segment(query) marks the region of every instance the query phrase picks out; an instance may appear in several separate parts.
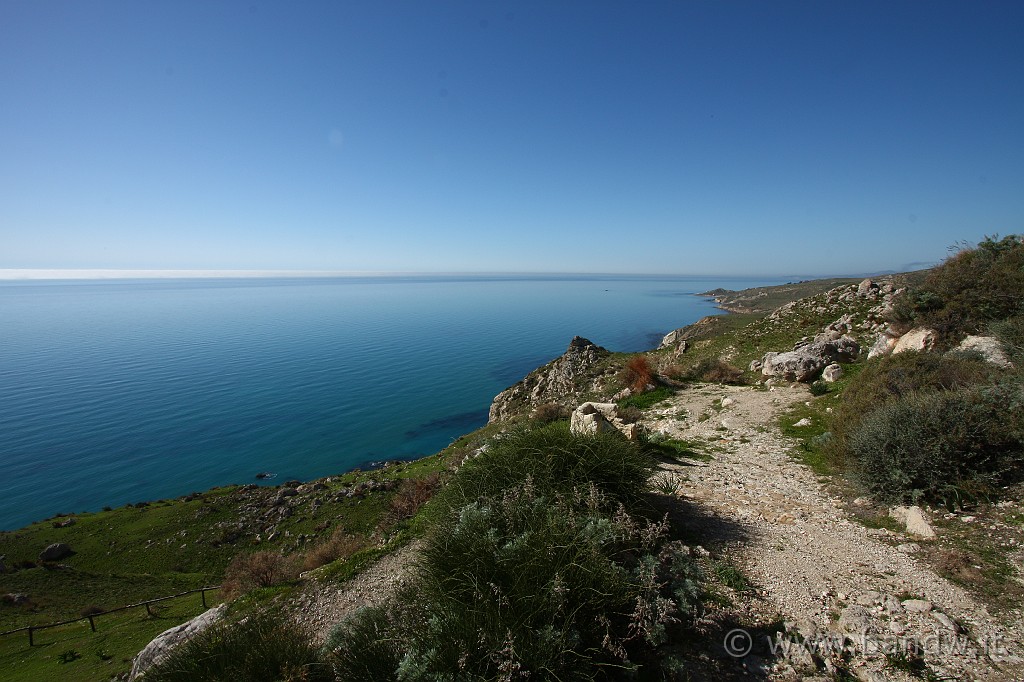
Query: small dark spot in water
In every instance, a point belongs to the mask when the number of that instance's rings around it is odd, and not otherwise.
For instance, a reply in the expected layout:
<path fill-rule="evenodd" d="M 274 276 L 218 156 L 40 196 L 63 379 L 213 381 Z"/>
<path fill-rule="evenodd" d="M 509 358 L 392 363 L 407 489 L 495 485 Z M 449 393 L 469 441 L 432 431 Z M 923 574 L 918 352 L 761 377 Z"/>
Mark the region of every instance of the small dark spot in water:
<path fill-rule="evenodd" d="M 489 411 L 485 409 L 453 415 L 430 421 L 406 432 L 406 436 L 410 438 L 419 438 L 426 435 L 438 432 L 451 432 L 458 431 L 463 432 L 475 429 L 486 424 Z"/>

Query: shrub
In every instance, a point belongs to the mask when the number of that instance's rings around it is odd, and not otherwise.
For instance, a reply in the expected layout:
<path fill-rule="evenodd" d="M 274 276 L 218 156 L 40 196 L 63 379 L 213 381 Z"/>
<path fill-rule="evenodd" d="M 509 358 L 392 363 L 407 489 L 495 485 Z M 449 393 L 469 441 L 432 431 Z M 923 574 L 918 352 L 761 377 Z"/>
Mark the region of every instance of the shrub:
<path fill-rule="evenodd" d="M 407 631 L 401 627 L 401 623 L 410 623 L 412 619 L 408 617 L 398 617 L 395 611 L 397 604 L 386 607 L 366 607 L 356 612 L 346 620 L 334 627 L 329 635 L 324 648 L 330 653 L 337 676 L 342 680 L 362 680 L 371 681 L 397 680 L 397 672 L 403 656 L 402 644 L 408 637 Z"/>
<path fill-rule="evenodd" d="M 809 388 L 810 392 L 813 396 L 821 396 L 829 393 L 830 388 L 827 382 L 821 380 L 817 380 L 810 384 Z"/>
<path fill-rule="evenodd" d="M 897 301 L 894 307 L 894 321 L 905 327 L 923 325 L 936 329 L 943 344 L 947 346 L 954 344 L 964 335 L 981 332 L 989 322 L 1003 319 L 1021 312 L 1024 301 L 1024 240 L 1019 236 L 1011 235 L 1004 238 L 987 237 L 975 248 L 961 249 L 929 273 L 922 285 Z"/>
<path fill-rule="evenodd" d="M 229 599 L 238 596 L 256 588 L 273 586 L 295 578 L 297 574 L 296 560 L 268 550 L 237 555 L 226 568 L 223 583 L 225 597 Z"/>
<path fill-rule="evenodd" d="M 743 371 L 730 363 L 718 357 L 706 358 L 685 369 L 678 366 L 674 368 L 671 376 L 686 381 L 698 381 L 711 383 L 740 384 L 743 380 Z"/>
<path fill-rule="evenodd" d="M 642 355 L 636 355 L 630 358 L 620 376 L 621 382 L 635 394 L 644 392 L 648 390 L 650 386 L 655 386 L 656 382 L 654 373 L 650 366 L 646 356 Z"/>
<path fill-rule="evenodd" d="M 466 505 L 450 516 L 429 536 L 421 557 L 417 581 L 398 608 L 365 612 L 339 627 L 332 641 L 342 679 L 439 679 L 458 671 L 461 679 L 509 679 L 529 676 L 567 680 L 616 679 L 646 663 L 656 668 L 655 649 L 695 606 L 699 573 L 684 546 L 664 541 L 665 525 L 638 520 L 621 509 L 608 516 L 609 501 L 593 484 L 553 501 L 541 496 L 529 480 L 522 485 Z"/>
<path fill-rule="evenodd" d="M 1024 422 L 1020 414 L 1024 406 L 1024 393 L 1018 383 L 995 386 L 910 395 L 888 402 L 863 419 L 847 440 L 847 447 L 856 464 L 855 475 L 870 492 L 886 501 L 919 500 L 942 501 L 951 505 L 963 499 L 993 494 L 996 485 L 1008 476 L 1020 473 Z"/>
<path fill-rule="evenodd" d="M 414 516 L 424 504 L 432 498 L 440 483 L 439 474 L 433 473 L 425 477 L 414 479 L 404 479 L 399 486 L 398 490 L 390 503 L 390 510 L 392 518 L 400 521 Z"/>
<path fill-rule="evenodd" d="M 336 680 L 333 672 L 308 634 L 284 616 L 262 613 L 238 623 L 224 623 L 213 626 L 171 650 L 167 657 L 148 671 L 145 676 L 146 682 L 191 682 L 195 680 L 210 682 L 262 682 L 269 680 L 315 682 Z"/>
<path fill-rule="evenodd" d="M 529 479 L 540 495 L 551 498 L 557 495 L 569 495 L 575 489 L 592 483 L 614 502 L 629 502 L 641 498 L 645 490 L 646 482 L 653 470 L 653 461 L 635 445 L 616 433 L 604 433 L 591 436 L 578 436 L 570 433 L 568 424 L 559 422 L 537 428 L 515 430 L 492 442 L 485 452 L 462 467 L 458 473 L 439 493 L 436 500 L 438 509 L 455 510 L 482 497 L 502 494 L 505 490 L 520 487 Z"/>
<path fill-rule="evenodd" d="M 620 679 L 640 669 L 652 679 L 659 679 L 670 663 L 658 650 L 696 609 L 701 574 L 685 546 L 666 539 L 667 521 L 653 522 L 627 513 L 625 504 L 641 500 L 653 467 L 649 457 L 619 435 L 573 436 L 562 422 L 527 431 L 515 431 L 493 441 L 485 453 L 464 465 L 430 504 L 436 519 L 421 551 L 414 580 L 392 604 L 359 612 L 333 630 L 328 642 L 339 678 L 370 680 L 496 679 L 524 678 L 573 680 Z"/>
<path fill-rule="evenodd" d="M 989 327 L 989 333 L 997 339 L 1011 361 L 1019 368 L 1024 364 L 1024 316 L 1017 315 L 1006 319 L 995 322 Z"/>
<path fill-rule="evenodd" d="M 348 557 L 366 546 L 365 538 L 347 533 L 342 528 L 338 528 L 327 540 L 305 553 L 302 560 L 303 564 L 303 570 L 313 570 L 344 557 Z"/>
<path fill-rule="evenodd" d="M 533 412 L 533 419 L 543 424 L 545 424 L 569 418 L 571 414 L 568 408 L 558 403 L 550 402 L 539 405 Z"/>
<path fill-rule="evenodd" d="M 847 438 L 857 429 L 864 418 L 890 401 L 908 397 L 918 392 L 948 391 L 988 383 L 995 375 L 995 370 L 982 360 L 972 357 L 948 357 L 927 353 L 907 352 L 866 361 L 859 375 L 844 391 L 830 424 L 832 436 L 828 452 L 834 465 L 843 467 L 847 458 Z"/>

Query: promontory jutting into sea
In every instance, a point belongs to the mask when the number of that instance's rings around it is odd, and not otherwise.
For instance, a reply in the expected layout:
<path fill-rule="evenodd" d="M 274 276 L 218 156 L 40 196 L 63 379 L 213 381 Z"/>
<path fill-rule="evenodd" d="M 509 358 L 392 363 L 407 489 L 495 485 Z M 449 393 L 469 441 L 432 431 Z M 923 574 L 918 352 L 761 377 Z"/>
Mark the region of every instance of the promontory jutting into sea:
<path fill-rule="evenodd" d="M 302 480 L 338 473 L 376 461 L 410 458 L 434 452 L 485 422 L 491 398 L 530 371 L 562 353 L 576 334 L 614 351 L 636 351 L 654 347 L 663 334 L 714 312 L 714 302 L 692 295 L 718 287 L 735 289 L 779 282 L 765 279 L 607 276 L 475 276 L 285 279 L 208 279 L 32 281 L 1 283 L 0 421 L 7 487 L 0 503 L 0 529 L 12 529 L 47 516 L 178 495 L 220 484 L 256 482 L 259 471 Z"/>

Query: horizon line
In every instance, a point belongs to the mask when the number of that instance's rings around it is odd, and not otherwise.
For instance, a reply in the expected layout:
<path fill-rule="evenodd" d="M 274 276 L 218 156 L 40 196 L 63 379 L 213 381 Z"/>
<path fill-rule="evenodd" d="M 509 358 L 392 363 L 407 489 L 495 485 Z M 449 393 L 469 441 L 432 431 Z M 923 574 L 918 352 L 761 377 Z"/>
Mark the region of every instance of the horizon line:
<path fill-rule="evenodd" d="M 606 277 L 678 277 L 756 279 L 789 279 L 856 278 L 864 275 L 821 274 L 770 274 L 766 273 L 744 274 L 655 273 L 578 271 L 410 271 L 368 270 L 301 270 L 279 269 L 183 269 L 105 268 L 0 268 L 0 281 L 91 280 L 162 279 L 228 279 L 315 278 L 398 277 L 418 276 L 423 277 L 476 277 L 497 276 L 516 277 L 539 276 Z"/>

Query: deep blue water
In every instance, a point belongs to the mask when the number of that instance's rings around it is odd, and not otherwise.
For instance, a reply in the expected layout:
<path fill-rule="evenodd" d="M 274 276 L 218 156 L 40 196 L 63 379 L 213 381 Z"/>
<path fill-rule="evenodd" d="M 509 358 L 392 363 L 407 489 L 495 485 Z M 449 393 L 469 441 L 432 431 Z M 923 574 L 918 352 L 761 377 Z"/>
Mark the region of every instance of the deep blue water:
<path fill-rule="evenodd" d="M 60 512 L 76 512 L 178 495 L 223 484 L 252 482 L 259 471 L 276 472 L 275 482 L 332 475 L 376 460 L 410 458 L 438 451 L 455 438 L 484 424 L 492 397 L 537 366 L 561 354 L 577 333 L 616 352 L 651 349 L 665 332 L 714 312 L 713 303 L 690 294 L 717 287 L 740 288 L 776 282 L 701 278 L 625 278 L 388 277 L 380 278 L 0 282 L 0 529 L 13 529 Z"/>

